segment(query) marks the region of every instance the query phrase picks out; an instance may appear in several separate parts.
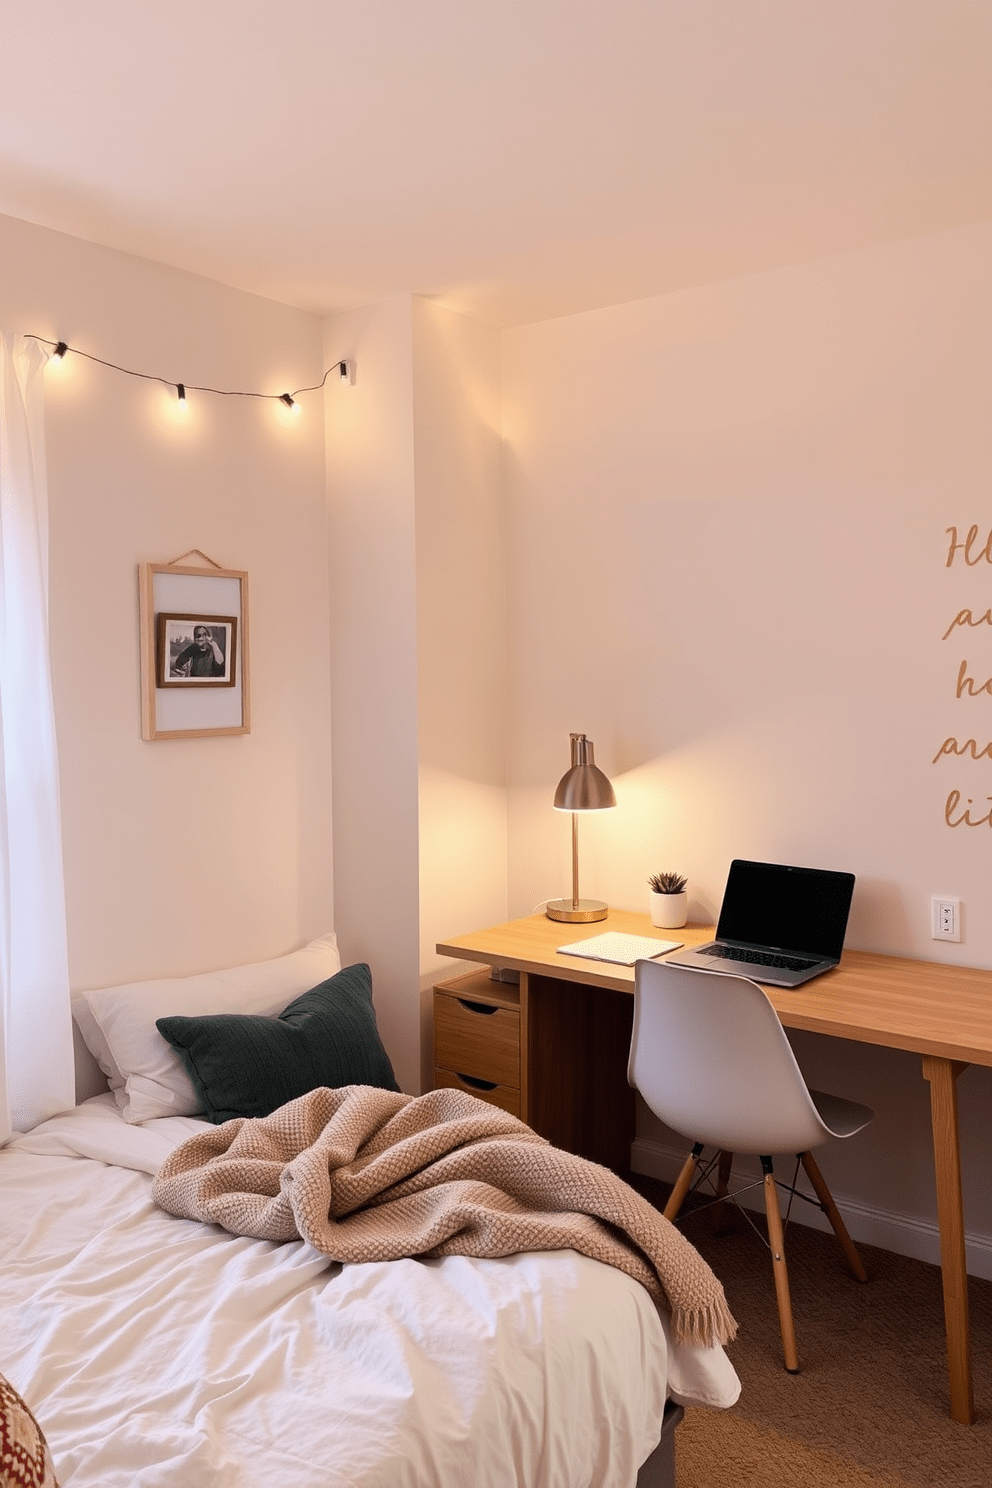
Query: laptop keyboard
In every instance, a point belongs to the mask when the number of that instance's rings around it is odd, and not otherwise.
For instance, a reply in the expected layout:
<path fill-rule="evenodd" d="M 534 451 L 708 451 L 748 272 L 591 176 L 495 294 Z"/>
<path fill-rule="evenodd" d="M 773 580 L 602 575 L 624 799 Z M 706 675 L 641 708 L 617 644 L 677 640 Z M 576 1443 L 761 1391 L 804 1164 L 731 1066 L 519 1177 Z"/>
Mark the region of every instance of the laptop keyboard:
<path fill-rule="evenodd" d="M 761 952 L 740 948 L 725 947 L 713 945 L 707 949 L 706 955 L 756 965 L 784 969 L 797 972 L 809 969 L 818 963 L 817 961 L 769 952 Z"/>

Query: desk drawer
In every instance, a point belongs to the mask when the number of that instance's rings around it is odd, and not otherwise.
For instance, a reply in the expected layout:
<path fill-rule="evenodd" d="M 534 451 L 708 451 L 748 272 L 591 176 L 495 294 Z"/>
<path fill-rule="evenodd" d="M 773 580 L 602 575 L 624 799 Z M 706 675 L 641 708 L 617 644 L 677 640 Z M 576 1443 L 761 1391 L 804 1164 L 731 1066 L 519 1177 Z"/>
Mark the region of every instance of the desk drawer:
<path fill-rule="evenodd" d="M 481 1080 L 473 1081 L 454 1072 L 436 1067 L 434 1071 L 433 1085 L 435 1089 L 446 1088 L 454 1088 L 462 1090 L 498 1107 L 514 1116 L 520 1117 L 520 1090 Z"/>
<path fill-rule="evenodd" d="M 438 1069 L 472 1077 L 520 1091 L 520 1016 L 517 1010 L 436 992 L 434 1001 L 435 1037 L 435 1064 Z"/>

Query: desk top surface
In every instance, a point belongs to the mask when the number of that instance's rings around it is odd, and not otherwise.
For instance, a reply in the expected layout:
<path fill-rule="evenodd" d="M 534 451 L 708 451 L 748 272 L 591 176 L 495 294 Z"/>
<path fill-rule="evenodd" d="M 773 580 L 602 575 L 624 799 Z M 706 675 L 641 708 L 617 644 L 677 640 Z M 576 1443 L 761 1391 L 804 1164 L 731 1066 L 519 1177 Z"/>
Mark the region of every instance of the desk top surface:
<path fill-rule="evenodd" d="M 764 986 L 784 1025 L 883 1046 L 992 1066 L 992 975 L 991 971 L 856 951 L 844 951 L 840 966 L 793 990 Z M 559 954 L 557 947 L 610 930 L 697 945 L 713 938 L 714 926 L 688 925 L 678 930 L 654 929 L 647 915 L 612 909 L 605 921 L 571 926 L 537 914 L 441 942 L 436 947 L 440 954 L 624 992 L 633 993 L 634 968 Z"/>

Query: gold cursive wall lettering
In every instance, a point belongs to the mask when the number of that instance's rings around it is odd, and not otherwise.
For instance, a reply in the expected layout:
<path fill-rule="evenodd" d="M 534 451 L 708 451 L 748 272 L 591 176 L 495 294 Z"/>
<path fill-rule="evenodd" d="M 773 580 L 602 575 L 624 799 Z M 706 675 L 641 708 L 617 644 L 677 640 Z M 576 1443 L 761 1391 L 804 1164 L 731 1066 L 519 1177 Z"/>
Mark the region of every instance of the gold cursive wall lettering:
<path fill-rule="evenodd" d="M 971 738 L 960 742 L 955 737 L 948 737 L 930 762 L 935 763 L 944 755 L 962 756 L 977 760 L 986 757 L 992 762 L 992 740 L 981 749 L 978 748 L 977 741 Z"/>
<path fill-rule="evenodd" d="M 958 530 L 955 525 L 944 530 L 951 539 L 948 550 L 945 567 L 951 567 L 959 552 L 962 556 L 964 563 L 969 566 L 974 566 L 984 561 L 992 566 L 992 530 L 991 528 L 983 546 L 978 548 L 979 529 L 976 523 L 970 527 L 964 542 L 958 542 Z"/>
<path fill-rule="evenodd" d="M 975 697 L 984 692 L 992 698 L 992 675 L 981 684 L 976 684 L 975 679 L 967 674 L 968 660 L 962 660 L 959 669 L 955 696 L 959 700 L 967 690 L 967 696 Z"/>
<path fill-rule="evenodd" d="M 961 799 L 961 794 L 959 790 L 955 789 L 949 793 L 945 803 L 945 821 L 948 826 L 955 827 L 963 825 L 969 827 L 992 826 L 992 807 L 982 816 L 976 819 L 971 816 L 970 809 L 974 804 L 973 798 L 968 797 L 966 807 L 958 818 L 953 820 L 953 814 L 958 811 Z M 988 796 L 984 799 L 992 804 L 992 796 Z"/>
<path fill-rule="evenodd" d="M 987 533 L 975 523 L 969 526 L 962 539 L 957 525 L 946 528 L 947 545 L 945 567 L 950 568 L 959 562 L 968 569 L 985 564 L 992 565 L 992 527 Z M 947 794 L 944 805 L 944 822 L 949 827 L 992 827 L 992 795 L 974 798 L 955 788 Z M 970 710 L 976 706 L 987 721 L 983 707 L 992 697 L 992 675 L 983 676 L 989 663 L 980 662 L 970 670 L 969 660 L 962 659 L 958 668 L 954 694 L 955 701 L 964 701 Z M 932 758 L 932 765 L 947 757 L 960 761 L 992 763 L 992 739 L 981 745 L 976 737 L 960 738 L 948 735 Z M 960 608 L 940 638 L 944 642 L 960 628 L 973 633 L 980 627 L 992 627 L 992 606 L 984 611 Z"/>
<path fill-rule="evenodd" d="M 975 617 L 970 609 L 966 609 L 959 611 L 955 618 L 948 627 L 941 639 L 945 641 L 955 628 L 959 626 L 968 626 L 973 627 L 984 624 L 992 627 L 992 607 L 982 615 Z"/>

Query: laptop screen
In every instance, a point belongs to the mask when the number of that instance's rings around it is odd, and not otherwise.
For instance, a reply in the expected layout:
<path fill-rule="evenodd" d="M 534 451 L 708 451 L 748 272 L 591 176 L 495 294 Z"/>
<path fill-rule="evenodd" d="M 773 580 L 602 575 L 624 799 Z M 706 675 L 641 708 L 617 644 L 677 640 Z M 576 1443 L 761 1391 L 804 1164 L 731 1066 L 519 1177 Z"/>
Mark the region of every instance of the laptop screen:
<path fill-rule="evenodd" d="M 734 859 L 731 863 L 717 930 L 717 938 L 793 952 L 840 959 L 855 882 L 854 874 Z"/>

